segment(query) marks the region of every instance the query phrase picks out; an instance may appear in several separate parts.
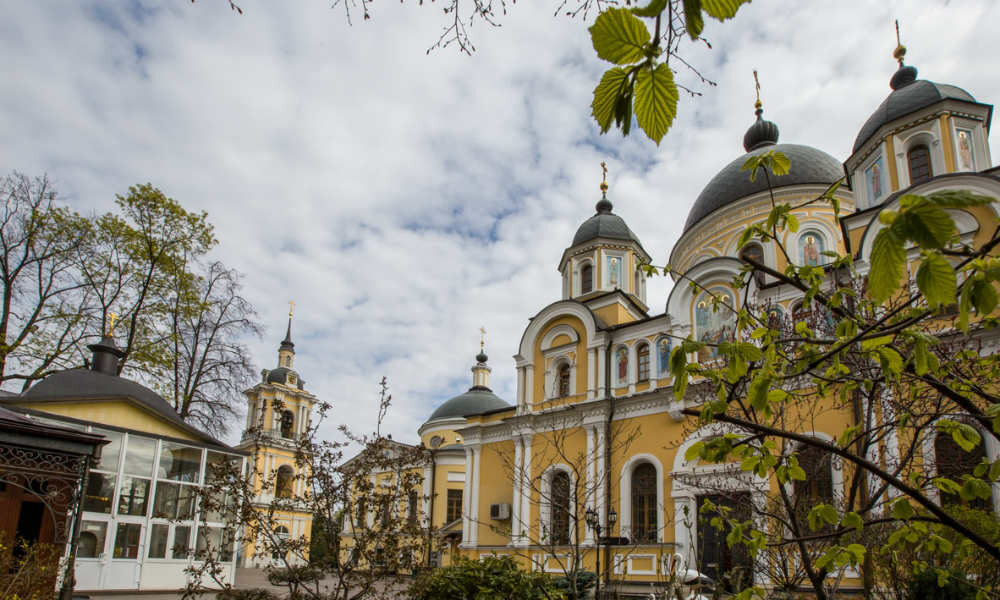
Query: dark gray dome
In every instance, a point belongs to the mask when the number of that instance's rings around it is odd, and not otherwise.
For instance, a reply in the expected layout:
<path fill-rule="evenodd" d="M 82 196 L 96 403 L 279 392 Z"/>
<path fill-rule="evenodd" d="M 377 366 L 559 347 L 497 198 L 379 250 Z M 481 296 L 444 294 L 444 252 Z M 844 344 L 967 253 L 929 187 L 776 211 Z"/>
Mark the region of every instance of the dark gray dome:
<path fill-rule="evenodd" d="M 597 214 L 586 220 L 578 229 L 572 242 L 573 246 L 598 238 L 629 240 L 639 243 L 639 239 L 629 228 L 621 217 L 612 213 L 612 203 L 604 196 L 596 205 Z"/>
<path fill-rule="evenodd" d="M 293 374 L 297 377 L 295 386 L 299 389 L 304 389 L 304 382 L 294 370 L 283 367 L 279 367 L 268 371 L 266 381 L 269 383 L 274 383 L 287 384 L 288 375 Z"/>
<path fill-rule="evenodd" d="M 778 177 L 772 177 L 772 184 L 777 188 L 793 185 L 812 184 L 829 185 L 843 177 L 843 168 L 840 162 L 825 152 L 809 146 L 782 143 L 765 145 L 749 152 L 731 162 L 712 178 L 697 198 L 689 214 L 684 228 L 685 232 L 710 214 L 744 197 L 767 189 L 767 179 L 761 175 L 751 182 L 748 171 L 740 171 L 743 165 L 750 156 L 773 150 L 783 153 L 790 161 L 790 169 L 788 174 Z"/>
<path fill-rule="evenodd" d="M 480 386 L 475 386 L 464 393 L 450 399 L 439 406 L 431 415 L 428 421 L 439 419 L 455 417 L 462 417 L 511 407 L 512 406 L 497 396 L 488 388 Z"/>
<path fill-rule="evenodd" d="M 903 66 L 894 74 L 890 84 L 893 90 L 869 118 L 861 129 L 854 143 L 853 152 L 857 152 L 877 131 L 883 125 L 945 99 L 954 99 L 969 102 L 975 102 L 974 97 L 963 89 L 952 85 L 935 83 L 930 81 L 916 79 L 916 69 L 911 66 Z"/>

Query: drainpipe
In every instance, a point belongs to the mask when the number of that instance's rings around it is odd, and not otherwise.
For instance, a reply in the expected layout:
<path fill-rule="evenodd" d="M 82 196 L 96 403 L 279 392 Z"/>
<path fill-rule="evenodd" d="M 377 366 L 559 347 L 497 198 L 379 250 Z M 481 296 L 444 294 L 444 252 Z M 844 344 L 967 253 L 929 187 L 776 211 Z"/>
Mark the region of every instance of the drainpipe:
<path fill-rule="evenodd" d="M 436 450 L 431 448 L 431 486 L 429 501 L 427 540 L 425 558 L 425 567 L 431 567 L 430 563 L 432 548 L 433 524 L 433 518 L 435 493 L 436 463 L 435 457 Z"/>
<path fill-rule="evenodd" d="M 605 480 L 605 494 L 603 522 L 608 525 L 608 514 L 611 507 L 611 428 L 614 415 L 615 401 L 611 385 L 611 350 L 613 339 L 609 332 L 609 337 L 605 352 L 605 396 L 608 400 L 610 409 L 605 426 L 605 466 L 604 470 Z M 608 589 L 610 570 L 610 560 L 609 549 L 605 549 L 604 562 L 605 591 Z M 611 527 L 608 526 L 606 536 L 611 537 Z M 598 539 L 598 552 L 600 552 L 600 539 Z"/>

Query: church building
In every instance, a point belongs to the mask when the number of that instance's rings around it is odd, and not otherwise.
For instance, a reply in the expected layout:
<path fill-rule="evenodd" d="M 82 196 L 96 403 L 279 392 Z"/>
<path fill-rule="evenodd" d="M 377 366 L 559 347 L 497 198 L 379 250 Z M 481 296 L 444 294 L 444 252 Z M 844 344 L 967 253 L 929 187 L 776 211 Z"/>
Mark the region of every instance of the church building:
<path fill-rule="evenodd" d="M 758 271 L 744 290 L 731 285 L 747 255 L 780 273 L 789 261 L 770 244 L 737 245 L 742 231 L 767 217 L 772 199 L 764 176 L 753 180 L 740 168 L 753 156 L 777 150 L 790 159 L 790 173 L 772 179 L 774 200 L 794 204 L 817 197 L 846 175 L 846 183 L 832 192 L 842 207 L 838 216 L 828 202 L 795 208 L 800 228 L 782 241 L 796 264 L 822 266 L 832 260 L 827 251 L 851 256 L 863 277 L 883 211 L 895 209 L 901 195 L 961 189 L 1000 199 L 1000 169 L 992 167 L 988 137 L 993 109 L 957 86 L 920 79 L 899 53 L 899 69 L 890 77 L 890 93 L 863 123 L 843 164 L 822 149 L 779 139 L 779 126 L 765 118 L 760 101 L 739 152 L 709 180 L 689 211 L 682 233 L 670 252 L 670 264 L 678 273 L 668 298 L 648 298 L 641 267 L 651 260 L 638 235 L 615 210 L 605 182 L 593 214 L 582 223 L 556 264 L 563 292 L 529 318 L 513 357 L 517 395 L 503 400 L 489 388 L 490 367 L 483 351 L 474 359 L 472 388 L 440 404 L 418 430 L 422 444 L 433 451 L 435 465 L 425 470 L 425 514 L 434 528 L 443 532 L 440 561 L 445 564 L 454 556 L 514 555 L 525 567 L 561 575 L 578 559 L 588 571 L 594 569 L 598 537 L 613 539 L 607 564 L 622 593 L 645 594 L 666 577 L 676 556 L 715 580 L 739 575 L 767 585 L 767 574 L 697 518 L 698 508 L 707 498 L 738 510 L 764 502 L 768 487 L 746 472 L 723 473 L 718 465 L 685 460 L 685 452 L 693 444 L 722 433 L 719 423 L 703 426 L 680 411 L 697 404 L 691 399 L 675 400 L 668 359 L 677 340 L 722 341 L 734 330 L 734 320 L 727 312 L 714 310 L 710 293 L 736 307 L 751 293 L 755 302 L 768 303 L 776 323 L 808 322 L 813 329 L 830 325 L 800 295 Z M 950 210 L 963 239 L 974 245 L 989 237 L 998 226 L 997 206 Z M 815 492 L 833 501 L 844 496 L 843 474 L 827 460 L 808 474 Z M 827 439 L 846 428 L 854 417 L 841 409 L 820 414 L 808 434 Z M 857 585 L 857 573 L 845 572 L 843 590 Z M 691 360 L 713 361 L 713 345 Z M 589 511 L 596 516 L 600 534 L 583 517 Z M 1000 510 L 1000 489 L 993 489 L 993 507 Z M 987 447 L 990 460 L 998 449 Z"/>

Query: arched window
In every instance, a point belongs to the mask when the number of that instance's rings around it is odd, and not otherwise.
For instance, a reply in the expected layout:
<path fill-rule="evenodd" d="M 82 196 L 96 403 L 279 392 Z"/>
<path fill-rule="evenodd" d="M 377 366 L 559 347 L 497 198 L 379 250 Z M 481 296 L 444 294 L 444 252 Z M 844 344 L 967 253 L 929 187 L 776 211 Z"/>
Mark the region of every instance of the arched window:
<path fill-rule="evenodd" d="M 557 387 L 558 397 L 566 397 L 570 395 L 570 365 L 564 363 L 558 368 Z"/>
<path fill-rule="evenodd" d="M 288 439 L 292 438 L 294 434 L 294 415 L 292 411 L 288 410 L 284 410 L 281 414 L 280 424 L 281 428 L 280 432 L 282 437 Z"/>
<path fill-rule="evenodd" d="M 284 526 L 279 525 L 274 530 L 275 539 L 274 540 L 274 548 L 272 552 L 272 560 L 282 560 L 286 554 L 285 546 L 289 537 L 289 530 Z"/>
<path fill-rule="evenodd" d="M 741 251 L 739 256 L 741 260 L 748 264 L 748 259 L 759 264 L 764 264 L 764 254 L 763 249 L 759 244 L 753 243 L 745 246 Z M 764 273 L 758 270 L 753 270 L 753 279 L 757 283 L 758 287 L 764 285 Z"/>
<path fill-rule="evenodd" d="M 617 381 L 619 385 L 627 383 L 628 377 L 628 350 L 624 347 L 620 347 L 616 352 L 616 373 Z"/>
<path fill-rule="evenodd" d="M 649 345 L 646 343 L 641 343 L 637 350 L 637 377 L 638 381 L 648 381 L 650 368 Z"/>
<path fill-rule="evenodd" d="M 552 544 L 559 545 L 569 544 L 570 538 L 571 492 L 570 475 L 564 471 L 554 473 L 551 480 L 550 497 L 551 514 L 550 519 L 550 539 Z"/>
<path fill-rule="evenodd" d="M 968 452 L 964 451 L 953 439 L 950 433 L 940 432 L 935 437 L 934 445 L 937 476 L 949 478 L 959 484 L 963 483 L 963 475 L 972 475 L 975 468 L 985 457 L 984 442 L 980 443 Z M 984 510 L 989 510 L 991 502 L 979 498 L 969 501 L 963 501 L 958 494 L 950 494 L 940 491 L 941 504 L 953 505 L 964 504 L 969 507 Z"/>
<path fill-rule="evenodd" d="M 581 282 L 581 294 L 585 294 L 591 292 L 593 289 L 593 266 L 589 263 L 585 263 L 581 268 L 580 272 Z"/>
<path fill-rule="evenodd" d="M 631 486 L 632 520 L 632 535 L 634 543 L 656 543 L 658 523 L 657 518 L 657 477 L 656 468 L 651 463 L 645 462 L 638 465 L 632 473 Z"/>
<path fill-rule="evenodd" d="M 807 473 L 807 480 L 794 480 L 794 493 L 796 505 L 808 511 L 818 503 L 833 503 L 834 497 L 831 455 L 816 447 L 807 445 L 800 448 L 797 454 L 798 465 Z"/>
<path fill-rule="evenodd" d="M 291 498 L 293 493 L 293 488 L 294 470 L 288 465 L 283 465 L 277 469 L 275 480 L 275 496 L 279 498 Z"/>
<path fill-rule="evenodd" d="M 291 358 L 290 356 L 286 356 L 284 362 L 284 366 L 286 367 L 290 367 L 291 365 Z"/>
<path fill-rule="evenodd" d="M 416 490 L 410 490 L 408 494 L 407 517 L 407 521 L 408 525 L 413 526 L 417 525 L 418 505 L 418 495 Z"/>
<path fill-rule="evenodd" d="M 913 185 L 929 180 L 932 176 L 932 168 L 929 150 L 926 145 L 922 144 L 913 147 L 907 153 L 907 161 L 909 170 L 910 184 Z"/>

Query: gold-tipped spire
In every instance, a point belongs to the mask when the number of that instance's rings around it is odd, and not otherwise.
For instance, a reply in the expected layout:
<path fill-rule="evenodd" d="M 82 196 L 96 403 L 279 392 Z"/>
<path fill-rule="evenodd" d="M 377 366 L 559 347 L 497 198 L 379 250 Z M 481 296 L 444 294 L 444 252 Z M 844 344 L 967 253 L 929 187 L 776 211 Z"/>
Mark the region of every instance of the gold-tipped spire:
<path fill-rule="evenodd" d="M 758 76 L 758 71 L 754 68 L 753 74 L 755 86 L 756 100 L 754 105 L 756 110 L 762 110 L 762 103 L 760 97 L 760 86 Z"/>
<path fill-rule="evenodd" d="M 107 336 L 113 337 L 113 332 L 116 321 L 118 317 L 117 313 L 111 312 L 108 314 L 109 326 L 108 324 Z"/>
<path fill-rule="evenodd" d="M 903 59 L 906 53 L 906 48 L 901 42 L 900 30 L 898 20 L 895 20 L 895 25 L 897 41 L 897 46 L 893 52 L 893 56 L 899 63 L 900 67 L 904 66 L 903 65 Z"/>
<path fill-rule="evenodd" d="M 480 344 L 482 353 L 484 351 L 485 337 L 486 331 L 485 329 L 482 325 L 479 330 L 481 335 L 481 340 Z"/>
<path fill-rule="evenodd" d="M 608 185 L 606 180 L 607 170 L 606 162 L 602 161 L 601 163 L 602 171 L 602 184 L 601 182 L 600 187 L 602 194 L 606 194 L 608 189 Z"/>
<path fill-rule="evenodd" d="M 288 302 L 289 306 L 289 311 L 288 316 L 291 318 L 293 315 L 293 311 L 295 303 L 294 301 L 290 301 Z"/>

